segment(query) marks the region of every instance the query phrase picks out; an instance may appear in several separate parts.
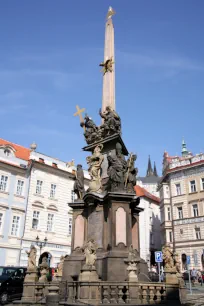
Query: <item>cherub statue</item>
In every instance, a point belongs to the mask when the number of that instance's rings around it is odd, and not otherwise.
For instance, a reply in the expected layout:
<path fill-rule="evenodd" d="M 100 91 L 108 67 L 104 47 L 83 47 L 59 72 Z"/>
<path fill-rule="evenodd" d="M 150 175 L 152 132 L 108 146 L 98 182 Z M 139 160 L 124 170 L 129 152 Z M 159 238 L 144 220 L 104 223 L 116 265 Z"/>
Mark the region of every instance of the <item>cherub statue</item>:
<path fill-rule="evenodd" d="M 99 115 L 104 119 L 104 123 L 100 126 L 100 129 L 103 130 L 103 136 L 106 137 L 112 135 L 116 133 L 120 133 L 121 131 L 121 120 L 118 114 L 113 110 L 112 110 L 110 106 L 107 106 L 104 112 L 102 113 L 100 108 L 99 113 Z"/>
<path fill-rule="evenodd" d="M 170 269 L 174 268 L 174 262 L 173 253 L 169 245 L 168 244 L 162 248 L 163 255 L 164 265 L 166 269 Z"/>
<path fill-rule="evenodd" d="M 26 251 L 27 255 L 28 255 L 28 259 L 27 270 L 29 272 L 35 272 L 36 270 L 36 257 L 37 251 L 35 247 L 36 246 L 31 245 L 30 250 L 31 251 Z"/>
<path fill-rule="evenodd" d="M 77 171 L 75 173 L 75 181 L 73 191 L 74 189 L 74 191 L 77 195 L 78 199 L 83 199 L 84 193 L 85 195 L 84 182 L 84 174 L 83 170 L 82 165 L 78 164 L 77 167 Z"/>
<path fill-rule="evenodd" d="M 48 280 L 47 275 L 48 277 L 49 270 L 49 266 L 47 262 L 47 257 L 43 257 L 42 259 L 42 263 L 39 265 L 40 271 L 40 275 L 41 275 L 39 279 L 39 282 L 47 282 Z"/>
<path fill-rule="evenodd" d="M 89 166 L 89 168 L 88 170 L 91 177 L 91 181 L 90 182 L 88 191 L 99 192 L 103 191 L 102 190 L 101 181 L 101 166 L 104 159 L 104 157 L 101 152 L 104 145 L 100 144 L 95 147 L 93 155 L 87 157 L 87 162 Z"/>
<path fill-rule="evenodd" d="M 85 255 L 86 259 L 86 263 L 85 264 L 86 266 L 90 266 L 93 267 L 95 265 L 96 257 L 97 259 L 96 252 L 97 247 L 95 241 L 92 239 L 91 239 L 85 243 L 83 247 L 83 251 Z"/>

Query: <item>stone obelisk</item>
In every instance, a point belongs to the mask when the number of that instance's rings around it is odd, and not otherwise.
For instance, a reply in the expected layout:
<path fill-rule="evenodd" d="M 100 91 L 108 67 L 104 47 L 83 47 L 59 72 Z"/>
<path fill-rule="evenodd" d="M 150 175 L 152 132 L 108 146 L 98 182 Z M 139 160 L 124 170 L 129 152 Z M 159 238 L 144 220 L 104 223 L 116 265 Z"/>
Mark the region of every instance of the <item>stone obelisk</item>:
<path fill-rule="evenodd" d="M 104 58 L 104 62 L 105 64 L 108 60 L 112 60 L 112 71 L 107 71 L 103 76 L 103 85 L 102 106 L 102 112 L 104 112 L 106 107 L 109 106 L 114 110 L 115 110 L 115 66 L 114 62 L 115 62 L 114 41 L 114 29 L 112 19 L 112 17 L 115 13 L 111 6 L 110 8 L 109 6 L 105 28 L 105 37 Z"/>

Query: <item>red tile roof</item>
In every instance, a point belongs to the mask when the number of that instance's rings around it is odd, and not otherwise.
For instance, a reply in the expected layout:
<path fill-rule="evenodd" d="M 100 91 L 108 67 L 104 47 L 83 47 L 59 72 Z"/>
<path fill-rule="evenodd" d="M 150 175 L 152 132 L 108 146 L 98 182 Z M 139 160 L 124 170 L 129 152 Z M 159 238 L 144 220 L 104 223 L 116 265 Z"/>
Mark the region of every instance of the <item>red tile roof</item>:
<path fill-rule="evenodd" d="M 13 149 L 14 147 L 15 152 L 15 156 L 18 158 L 28 161 L 30 157 L 30 149 L 24 147 L 13 143 L 0 138 L 0 146 L 8 145 L 12 147 Z"/>
<path fill-rule="evenodd" d="M 146 197 L 158 203 L 160 203 L 160 199 L 157 197 L 148 192 L 146 189 L 137 185 L 134 188 L 136 192 L 136 195 L 140 197 Z"/>

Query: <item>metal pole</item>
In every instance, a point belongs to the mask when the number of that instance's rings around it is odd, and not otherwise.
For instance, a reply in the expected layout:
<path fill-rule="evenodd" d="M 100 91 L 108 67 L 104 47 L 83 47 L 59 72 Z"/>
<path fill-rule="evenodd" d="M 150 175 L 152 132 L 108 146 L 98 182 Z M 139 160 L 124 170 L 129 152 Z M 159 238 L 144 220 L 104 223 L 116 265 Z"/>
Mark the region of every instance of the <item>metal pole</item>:
<path fill-rule="evenodd" d="M 158 266 L 159 278 L 159 282 L 161 282 L 161 275 L 160 266 L 160 262 L 158 262 Z"/>
<path fill-rule="evenodd" d="M 188 267 L 189 281 L 190 294 L 192 295 L 192 291 L 191 280 L 190 272 L 189 265 L 187 265 Z"/>

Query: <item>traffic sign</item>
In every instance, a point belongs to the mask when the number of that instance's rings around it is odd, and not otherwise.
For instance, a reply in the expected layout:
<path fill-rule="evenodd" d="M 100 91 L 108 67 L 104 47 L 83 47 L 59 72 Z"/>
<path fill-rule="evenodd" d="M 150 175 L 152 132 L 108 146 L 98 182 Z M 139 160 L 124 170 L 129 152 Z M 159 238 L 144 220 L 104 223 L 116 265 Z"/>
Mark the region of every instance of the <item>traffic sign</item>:
<path fill-rule="evenodd" d="M 186 257 L 187 261 L 187 265 L 190 265 L 190 256 L 188 256 Z"/>
<path fill-rule="evenodd" d="M 159 263 L 163 262 L 163 255 L 161 251 L 156 251 L 155 254 L 155 262 Z"/>

